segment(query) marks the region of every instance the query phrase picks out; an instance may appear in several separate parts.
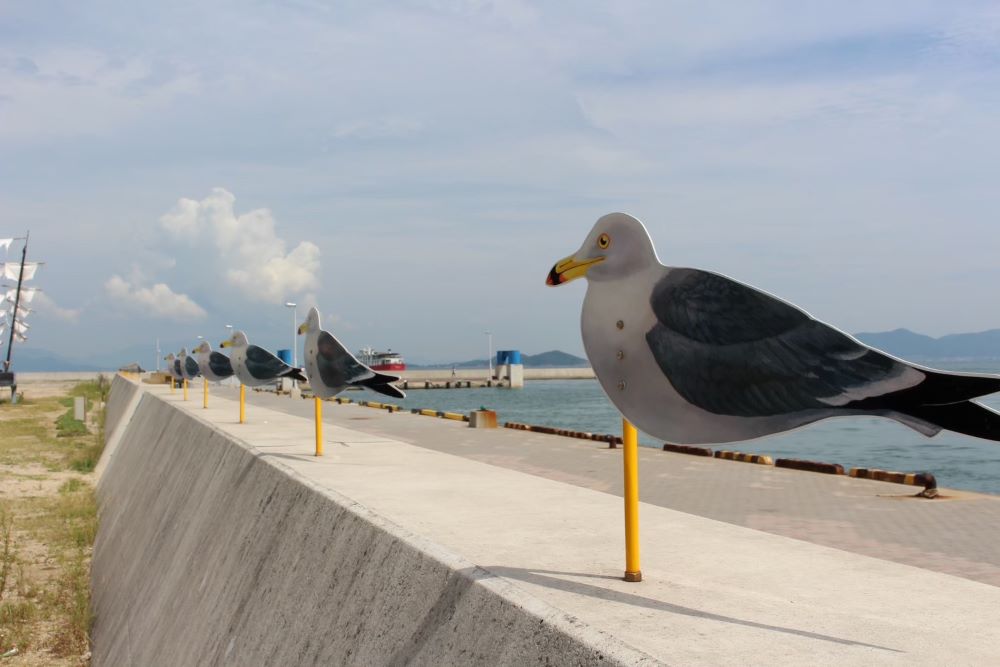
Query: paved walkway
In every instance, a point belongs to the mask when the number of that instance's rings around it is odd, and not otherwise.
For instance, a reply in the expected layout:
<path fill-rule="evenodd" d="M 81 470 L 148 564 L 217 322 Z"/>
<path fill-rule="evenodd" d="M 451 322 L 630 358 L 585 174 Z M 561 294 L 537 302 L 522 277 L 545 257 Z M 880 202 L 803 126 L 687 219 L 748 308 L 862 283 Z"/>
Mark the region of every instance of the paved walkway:
<path fill-rule="evenodd" d="M 311 402 L 251 393 L 247 424 L 237 424 L 238 404 L 217 394 L 207 411 L 196 394 L 186 403 L 159 386 L 147 390 L 252 447 L 261 459 L 279 466 L 390 523 L 434 553 L 440 548 L 480 567 L 475 576 L 528 594 L 539 619 L 559 619 L 573 636 L 624 664 L 746 665 L 994 665 L 1000 640 L 1000 587 L 772 533 L 791 522 L 779 522 L 765 533 L 660 505 L 696 497 L 704 509 L 725 510 L 742 521 L 786 512 L 804 526 L 827 505 L 845 507 L 846 522 L 858 533 L 871 530 L 875 545 L 889 544 L 882 533 L 905 521 L 919 527 L 922 514 L 960 505 L 977 514 L 975 499 L 933 502 L 878 497 L 879 492 L 900 493 L 901 488 L 756 467 L 749 464 L 698 460 L 650 451 L 642 452 L 647 501 L 641 506 L 643 583 L 622 582 L 622 503 L 614 494 L 620 472 L 619 450 L 604 450 L 595 443 L 505 430 L 482 432 L 458 422 L 326 403 L 325 456 L 312 456 Z M 934 564 L 954 562 L 945 548 Z M 339 564 L 332 554 L 330 567 L 358 567 L 357 562 Z M 378 576 L 375 567 L 359 569 L 359 576 Z M 495 623 L 482 632 L 507 632 Z M 945 540 L 964 535 L 954 529 Z M 169 436 L 155 444 L 170 447 Z M 440 603 L 450 609 L 452 596 Z"/>
<path fill-rule="evenodd" d="M 643 502 L 715 520 L 1000 586 L 1000 496 L 942 489 L 942 496 L 934 501 L 912 497 L 920 488 L 664 452 L 640 447 L 640 497 Z M 622 495 L 621 451 L 600 443 L 501 428 L 494 430 L 472 429 L 460 422 L 328 402 L 324 404 L 324 420 L 363 432 L 590 489 Z M 258 405 L 311 419 L 314 402 L 247 390 L 249 419 L 254 419 L 253 406 Z M 212 387 L 212 394 L 237 399 L 237 389 Z M 200 390 L 191 392 L 192 401 L 201 401 Z"/>

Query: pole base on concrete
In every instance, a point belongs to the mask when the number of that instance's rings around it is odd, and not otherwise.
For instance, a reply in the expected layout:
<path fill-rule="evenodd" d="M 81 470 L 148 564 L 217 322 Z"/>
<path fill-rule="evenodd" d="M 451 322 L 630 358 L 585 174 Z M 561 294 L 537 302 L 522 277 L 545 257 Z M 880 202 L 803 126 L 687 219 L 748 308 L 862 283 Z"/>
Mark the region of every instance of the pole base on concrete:
<path fill-rule="evenodd" d="M 641 571 L 631 572 L 626 571 L 623 578 L 627 582 L 642 582 L 642 575 Z"/>

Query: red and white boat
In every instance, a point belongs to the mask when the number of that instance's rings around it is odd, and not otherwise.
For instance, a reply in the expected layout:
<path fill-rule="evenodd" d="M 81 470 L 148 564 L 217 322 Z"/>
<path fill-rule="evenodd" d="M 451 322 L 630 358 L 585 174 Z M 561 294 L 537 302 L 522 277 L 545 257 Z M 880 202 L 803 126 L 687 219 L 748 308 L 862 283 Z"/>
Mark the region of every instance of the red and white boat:
<path fill-rule="evenodd" d="M 360 361 L 372 369 L 378 371 L 402 371 L 406 370 L 406 364 L 401 354 L 390 350 L 383 352 L 375 350 L 369 347 L 362 349 L 359 353 L 359 357 Z"/>

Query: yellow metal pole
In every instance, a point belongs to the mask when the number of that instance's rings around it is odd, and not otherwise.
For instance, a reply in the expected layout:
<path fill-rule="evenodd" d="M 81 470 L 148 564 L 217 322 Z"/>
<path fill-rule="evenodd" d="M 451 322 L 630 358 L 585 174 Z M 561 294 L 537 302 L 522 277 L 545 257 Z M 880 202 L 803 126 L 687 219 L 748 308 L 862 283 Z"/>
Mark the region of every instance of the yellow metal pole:
<path fill-rule="evenodd" d="M 209 393 L 208 382 L 207 378 L 203 378 L 204 383 L 203 388 L 203 408 L 206 409 L 208 408 L 208 401 Z"/>
<path fill-rule="evenodd" d="M 240 386 L 239 414 L 239 423 L 245 423 L 245 385 L 241 383 Z"/>
<path fill-rule="evenodd" d="M 322 425 L 322 400 L 318 397 L 314 397 L 315 413 L 315 436 L 316 440 L 315 445 L 315 456 L 323 456 Z"/>
<path fill-rule="evenodd" d="M 186 378 L 183 381 L 183 400 L 186 401 L 188 400 L 188 382 Z"/>
<path fill-rule="evenodd" d="M 175 386 L 176 382 L 174 377 L 170 376 L 170 386 L 171 394 L 175 393 Z"/>
<path fill-rule="evenodd" d="M 636 428 L 627 420 L 623 418 L 623 455 L 626 564 L 624 580 L 628 582 L 640 582 L 642 578 L 640 563 L 638 495 L 638 436 Z"/>

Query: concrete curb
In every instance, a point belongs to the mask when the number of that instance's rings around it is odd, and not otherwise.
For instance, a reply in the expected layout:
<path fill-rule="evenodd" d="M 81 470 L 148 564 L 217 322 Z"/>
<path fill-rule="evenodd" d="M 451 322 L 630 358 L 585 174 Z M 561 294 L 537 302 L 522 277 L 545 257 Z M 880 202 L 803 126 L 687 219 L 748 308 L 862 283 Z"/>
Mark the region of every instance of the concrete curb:
<path fill-rule="evenodd" d="M 764 465 L 775 465 L 771 456 L 763 455 L 749 454 L 735 451 L 719 450 L 714 453 L 714 457 L 720 459 Z"/>
<path fill-rule="evenodd" d="M 908 473 L 862 468 L 850 468 L 849 477 L 868 479 L 906 485 L 923 486 L 924 490 L 917 495 L 927 498 L 934 498 L 938 496 L 936 477 L 929 472 L 913 473 Z"/>
<path fill-rule="evenodd" d="M 777 458 L 774 463 L 775 467 L 829 474 L 841 475 L 845 474 L 843 466 L 835 463 L 829 463 L 798 459 L 784 458 Z"/>

